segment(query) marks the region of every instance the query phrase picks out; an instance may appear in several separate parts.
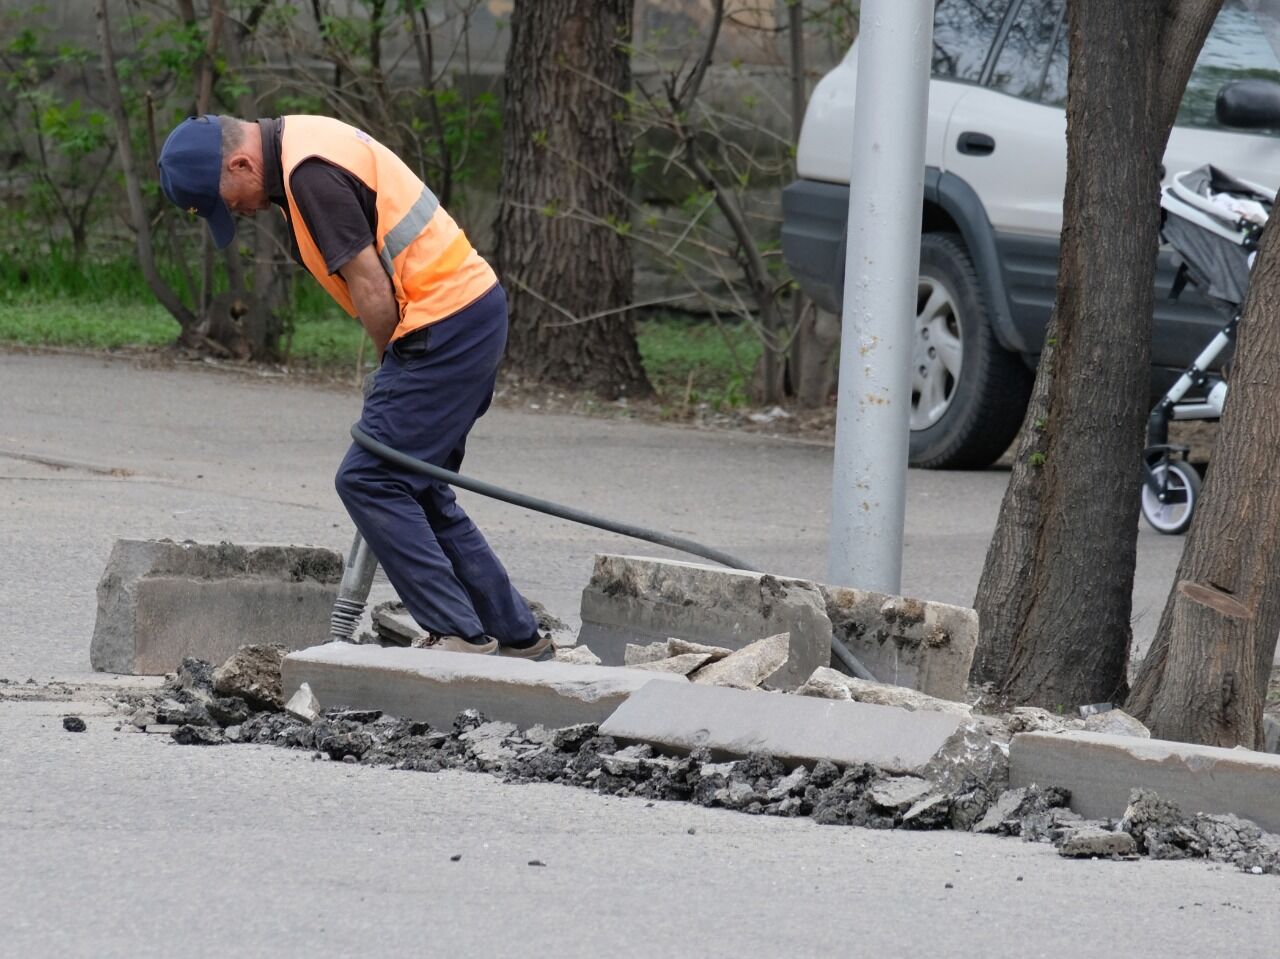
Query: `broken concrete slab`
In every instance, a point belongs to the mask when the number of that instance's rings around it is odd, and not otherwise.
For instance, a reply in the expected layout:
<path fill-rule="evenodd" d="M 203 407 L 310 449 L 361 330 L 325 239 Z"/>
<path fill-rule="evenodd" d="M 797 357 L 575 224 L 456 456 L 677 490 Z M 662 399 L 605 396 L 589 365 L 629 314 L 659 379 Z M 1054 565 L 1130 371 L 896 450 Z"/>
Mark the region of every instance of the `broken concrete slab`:
<path fill-rule="evenodd" d="M 402 602 L 398 600 L 382 602 L 373 609 L 370 615 L 373 629 L 378 641 L 386 645 L 409 646 L 416 640 L 424 636 L 425 632 L 415 621 Z"/>
<path fill-rule="evenodd" d="M 476 709 L 489 719 L 507 721 L 525 727 L 540 724 L 551 727 L 603 721 L 626 697 L 648 684 L 688 685 L 683 676 L 618 668 L 526 660 L 431 650 L 333 643 L 286 655 L 283 666 L 284 693 L 291 696 L 306 681 L 323 704 L 382 710 L 397 718 L 423 721 L 447 729 L 463 709 Z"/>
<path fill-rule="evenodd" d="M 842 700 L 852 699 L 856 701 L 903 708 L 910 710 L 929 710 L 967 717 L 972 716 L 972 707 L 965 703 L 943 700 L 907 687 L 865 681 L 828 667 L 821 667 L 812 674 L 804 684 L 795 691 L 799 695 Z"/>
<path fill-rule="evenodd" d="M 628 644 L 624 648 L 623 664 L 632 667 L 641 667 L 656 663 L 697 655 L 701 655 L 701 660 L 689 672 L 707 663 L 717 661 L 730 655 L 735 651 L 725 647 L 714 646 L 682 640 L 677 638 L 671 638 L 664 642 L 656 642 L 644 645 Z M 684 663 L 692 660 L 680 660 Z"/>
<path fill-rule="evenodd" d="M 554 661 L 580 665 L 601 665 L 601 660 L 589 647 L 581 646 L 573 646 L 565 648 L 557 648 L 554 657 Z"/>
<path fill-rule="evenodd" d="M 1028 706 L 1020 706 L 1013 709 L 1002 718 L 1011 733 L 1036 732 L 1058 733 L 1071 729 L 1084 729 L 1084 720 L 1067 718 L 1053 713 L 1040 707 Z"/>
<path fill-rule="evenodd" d="M 1083 732 L 1023 733 L 1013 737 L 1010 747 L 1010 785 L 1017 787 L 1035 783 L 1065 787 L 1071 791 L 1071 808 L 1089 819 L 1120 818 L 1127 808 L 1132 788 L 1146 788 L 1190 812 L 1229 813 L 1251 820 L 1269 832 L 1280 831 L 1280 756 L 1251 751 L 1202 746 L 1161 740 Z"/>
<path fill-rule="evenodd" d="M 123 539 L 116 542 L 97 589 L 98 610 L 89 656 L 94 670 L 128 674 L 162 674 L 176 670 L 185 656 L 220 663 L 247 641 L 263 638 L 291 649 L 304 648 L 323 640 L 329 631 L 329 618 L 343 570 L 343 558 L 335 551 L 313 547 L 261 545 L 254 546 Z"/>
<path fill-rule="evenodd" d="M 758 687 L 787 663 L 789 655 L 790 633 L 780 634 L 760 639 L 701 669 L 692 677 L 692 681 L 699 684 L 725 686 L 743 689 L 753 689 Z"/>
<path fill-rule="evenodd" d="M 656 642 L 644 645 L 632 644 L 627 644 L 624 649 L 623 658 L 623 665 L 630 666 L 636 666 L 646 663 L 654 662 L 670 657 L 668 642 Z"/>
<path fill-rule="evenodd" d="M 668 656 L 673 657 L 689 654 L 706 654 L 711 662 L 723 659 L 734 651 L 726 647 L 703 644 L 689 641 L 674 637 L 668 639 L 667 645 L 668 649 Z"/>
<path fill-rule="evenodd" d="M 820 585 L 833 631 L 879 682 L 908 687 L 945 700 L 962 701 L 978 638 L 978 617 L 973 609 L 850 588 Z"/>
<path fill-rule="evenodd" d="M 1145 738 L 1151 738 L 1150 730 L 1138 719 L 1120 709 L 1113 709 L 1092 714 L 1084 718 L 1084 729 L 1090 732 Z"/>
<path fill-rule="evenodd" d="M 628 742 L 646 742 L 681 754 L 706 746 L 717 758 L 734 758 L 760 753 L 791 763 L 812 763 L 823 759 L 839 765 L 870 763 L 890 773 L 915 774 L 934 758 L 961 724 L 959 717 L 933 712 L 910 712 L 889 707 L 694 684 L 648 684 L 629 697 L 600 727 L 600 734 Z"/>
<path fill-rule="evenodd" d="M 830 664 L 831 625 L 826 612 L 826 601 L 815 584 L 761 573 L 725 569 L 709 565 L 629 556 L 598 555 L 591 580 L 582 595 L 580 643 L 588 643 L 608 665 L 624 664 L 626 646 L 664 643 L 673 638 L 737 650 L 766 637 L 785 632 L 791 633 L 790 655 L 785 666 L 768 679 L 769 686 L 794 690 L 818 667 Z"/>
<path fill-rule="evenodd" d="M 657 660 L 647 661 L 636 664 L 629 668 L 648 671 L 676 673 L 687 677 L 711 661 L 711 655 L 703 653 L 686 653 L 680 655 Z"/>
<path fill-rule="evenodd" d="M 960 726 L 921 773 L 942 787 L 958 794 L 970 792 L 975 786 L 996 796 L 1008 786 L 1008 736 L 1001 724 L 989 717 L 976 716 L 962 719 Z M 982 797 L 971 797 L 976 802 Z"/>
<path fill-rule="evenodd" d="M 321 705 L 308 684 L 303 682 L 284 705 L 284 710 L 291 715 L 308 723 L 313 723 L 319 718 L 321 711 Z"/>

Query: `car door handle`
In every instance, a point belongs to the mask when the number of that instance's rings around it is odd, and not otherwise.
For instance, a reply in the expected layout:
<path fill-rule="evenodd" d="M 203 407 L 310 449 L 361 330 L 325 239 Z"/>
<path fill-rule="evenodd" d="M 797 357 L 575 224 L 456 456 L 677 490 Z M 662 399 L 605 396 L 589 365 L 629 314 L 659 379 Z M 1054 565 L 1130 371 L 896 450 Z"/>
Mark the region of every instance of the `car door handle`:
<path fill-rule="evenodd" d="M 957 143 L 957 151 L 963 154 L 975 156 L 989 156 L 995 151 L 995 140 L 989 135 L 978 132 L 967 131 L 960 134 Z"/>

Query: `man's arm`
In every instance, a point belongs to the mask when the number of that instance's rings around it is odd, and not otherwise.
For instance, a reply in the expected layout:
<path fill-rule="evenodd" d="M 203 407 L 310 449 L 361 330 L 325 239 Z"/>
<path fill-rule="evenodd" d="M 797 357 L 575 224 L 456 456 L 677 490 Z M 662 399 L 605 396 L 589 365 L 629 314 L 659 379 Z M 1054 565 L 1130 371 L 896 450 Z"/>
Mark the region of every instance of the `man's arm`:
<path fill-rule="evenodd" d="M 388 276 L 380 261 L 374 245 L 370 244 L 341 267 L 339 272 L 346 283 L 358 315 L 375 346 L 379 362 L 395 329 L 400 321 L 399 308 Z"/>

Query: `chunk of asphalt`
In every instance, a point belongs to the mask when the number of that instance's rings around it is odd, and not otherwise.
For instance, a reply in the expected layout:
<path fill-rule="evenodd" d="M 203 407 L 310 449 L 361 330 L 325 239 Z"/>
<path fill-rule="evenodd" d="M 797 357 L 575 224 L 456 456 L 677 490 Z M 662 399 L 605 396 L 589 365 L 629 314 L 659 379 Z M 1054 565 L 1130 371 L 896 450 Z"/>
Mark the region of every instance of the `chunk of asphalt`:
<path fill-rule="evenodd" d="M 1114 831 L 1095 826 L 1085 826 L 1074 830 L 1069 830 L 1057 844 L 1059 854 L 1064 857 L 1075 858 L 1108 857 L 1112 856 L 1129 857 L 1136 856 L 1137 852 L 1136 842 L 1128 832 Z"/>
<path fill-rule="evenodd" d="M 224 696 L 241 698 L 262 709 L 282 709 L 286 698 L 281 692 L 281 662 L 285 651 L 283 646 L 275 644 L 243 645 L 213 672 L 213 686 L 215 691 Z"/>
<path fill-rule="evenodd" d="M 826 760 L 839 766 L 868 763 L 890 773 L 915 774 L 930 762 L 960 725 L 961 717 L 935 712 L 910 712 L 890 707 L 692 684 L 654 683 L 632 694 L 601 726 L 600 733 L 625 742 L 646 742 L 683 754 L 704 746 L 716 757 L 742 757 L 757 753 L 779 758 L 791 764 Z"/>

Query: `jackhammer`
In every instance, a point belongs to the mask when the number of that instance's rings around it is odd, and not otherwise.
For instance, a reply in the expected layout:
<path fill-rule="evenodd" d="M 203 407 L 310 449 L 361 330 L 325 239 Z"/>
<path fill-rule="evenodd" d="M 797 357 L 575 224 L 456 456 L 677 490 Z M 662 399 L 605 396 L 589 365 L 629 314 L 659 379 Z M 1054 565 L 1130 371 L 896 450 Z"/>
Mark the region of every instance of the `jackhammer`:
<path fill-rule="evenodd" d="M 356 424 L 349 431 L 354 441 L 368 451 L 400 467 L 450 485 L 527 509 L 708 559 L 732 569 L 753 570 L 753 565 L 721 551 L 682 537 L 601 517 L 573 508 L 513 491 L 433 465 L 398 451 L 368 436 Z M 331 615 L 330 638 L 335 641 L 354 642 L 357 625 L 365 609 L 377 567 L 377 558 L 357 530 L 348 555 L 337 598 Z M 833 654 L 854 676 L 871 681 L 876 679 L 844 644 L 833 636 L 831 646 Z"/>

